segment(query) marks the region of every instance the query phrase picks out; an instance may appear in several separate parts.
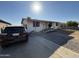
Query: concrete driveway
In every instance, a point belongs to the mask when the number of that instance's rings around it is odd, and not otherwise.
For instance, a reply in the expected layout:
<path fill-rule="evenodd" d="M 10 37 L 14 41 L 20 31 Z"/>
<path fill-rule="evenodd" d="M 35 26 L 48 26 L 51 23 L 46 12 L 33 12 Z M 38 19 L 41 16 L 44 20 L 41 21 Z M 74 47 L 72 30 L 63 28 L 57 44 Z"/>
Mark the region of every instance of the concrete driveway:
<path fill-rule="evenodd" d="M 44 38 L 40 36 L 34 34 L 36 33 L 32 33 L 29 37 L 29 40 L 26 44 L 26 42 L 14 44 L 10 46 L 4 48 L 0 48 L 0 57 L 17 57 L 21 58 L 19 57 L 26 58 L 33 58 L 31 57 L 35 58 L 37 57 L 40 58 L 46 58 L 50 56 L 51 54 L 55 52 L 58 47 L 59 49 L 59 45 L 56 44 L 50 41 L 45 39 L 46 38 Z"/>
<path fill-rule="evenodd" d="M 70 35 L 68 34 L 67 34 L 61 31 L 61 32 L 57 30 L 57 31 L 45 33 L 41 32 L 37 33 L 32 33 L 29 37 L 29 41 L 28 42 L 16 43 L 8 47 L 4 48 L 0 48 L 0 57 L 16 57 L 21 58 L 19 57 L 26 58 L 46 58 L 50 56 L 52 56 L 50 55 L 55 53 L 58 48 L 59 50 L 59 47 L 64 46 L 65 48 L 64 44 L 65 45 L 71 40 L 72 40 L 73 37 L 67 35 Z"/>

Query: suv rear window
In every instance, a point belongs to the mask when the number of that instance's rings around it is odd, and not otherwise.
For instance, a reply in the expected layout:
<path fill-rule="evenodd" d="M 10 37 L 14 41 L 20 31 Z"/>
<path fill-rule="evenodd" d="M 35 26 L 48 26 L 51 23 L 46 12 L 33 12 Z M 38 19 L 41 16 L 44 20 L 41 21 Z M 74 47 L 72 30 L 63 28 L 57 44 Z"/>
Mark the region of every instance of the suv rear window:
<path fill-rule="evenodd" d="M 16 33 L 23 32 L 24 31 L 24 27 L 6 27 L 3 32 L 4 33 Z"/>

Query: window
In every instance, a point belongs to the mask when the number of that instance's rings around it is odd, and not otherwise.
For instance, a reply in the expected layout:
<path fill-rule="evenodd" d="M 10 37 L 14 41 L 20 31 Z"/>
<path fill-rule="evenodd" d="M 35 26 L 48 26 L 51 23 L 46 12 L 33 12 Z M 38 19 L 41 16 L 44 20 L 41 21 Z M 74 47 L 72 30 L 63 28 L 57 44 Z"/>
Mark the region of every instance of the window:
<path fill-rule="evenodd" d="M 35 27 L 35 21 L 33 21 L 33 27 Z"/>
<path fill-rule="evenodd" d="M 49 22 L 48 27 L 51 28 L 52 26 L 52 22 Z"/>
<path fill-rule="evenodd" d="M 58 26 L 58 23 L 56 21 L 56 26 Z"/>
<path fill-rule="evenodd" d="M 33 21 L 33 27 L 39 27 L 40 26 L 40 22 L 36 21 Z"/>

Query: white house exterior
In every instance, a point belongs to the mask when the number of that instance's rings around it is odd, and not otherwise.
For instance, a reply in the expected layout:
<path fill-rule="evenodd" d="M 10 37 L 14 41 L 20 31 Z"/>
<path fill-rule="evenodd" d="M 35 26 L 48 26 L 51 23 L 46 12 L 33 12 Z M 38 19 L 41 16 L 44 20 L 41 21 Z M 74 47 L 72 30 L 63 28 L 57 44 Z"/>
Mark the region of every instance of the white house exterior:
<path fill-rule="evenodd" d="M 52 28 L 56 29 L 60 27 L 60 23 L 59 22 L 49 21 L 43 20 L 39 20 L 28 18 L 22 18 L 22 20 L 21 24 L 26 28 L 27 28 L 28 33 L 29 32 L 34 31 L 38 32 L 48 28 L 50 27 L 47 25 L 51 24 L 51 28 Z"/>

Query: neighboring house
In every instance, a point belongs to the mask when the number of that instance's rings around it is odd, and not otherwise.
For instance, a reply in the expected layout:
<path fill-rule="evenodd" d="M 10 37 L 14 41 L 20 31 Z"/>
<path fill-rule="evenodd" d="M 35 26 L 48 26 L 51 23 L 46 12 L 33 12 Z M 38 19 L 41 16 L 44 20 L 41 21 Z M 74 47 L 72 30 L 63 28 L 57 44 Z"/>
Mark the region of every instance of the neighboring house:
<path fill-rule="evenodd" d="M 25 18 L 22 18 L 22 20 L 21 24 L 26 28 L 28 32 L 34 31 L 38 32 L 48 28 L 52 28 L 56 29 L 61 27 L 61 23 L 53 21 L 42 20 L 32 19 L 29 17 Z"/>
<path fill-rule="evenodd" d="M 78 27 L 79 29 L 79 25 L 78 23 Z"/>
<path fill-rule="evenodd" d="M 10 25 L 11 25 L 11 24 L 7 22 L 0 19 L 0 34 L 2 30 L 6 27 Z"/>

